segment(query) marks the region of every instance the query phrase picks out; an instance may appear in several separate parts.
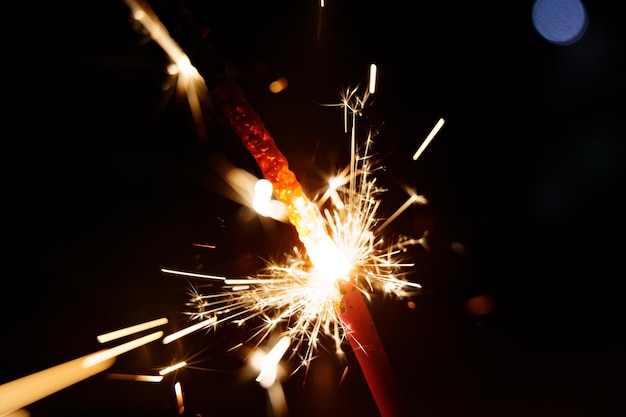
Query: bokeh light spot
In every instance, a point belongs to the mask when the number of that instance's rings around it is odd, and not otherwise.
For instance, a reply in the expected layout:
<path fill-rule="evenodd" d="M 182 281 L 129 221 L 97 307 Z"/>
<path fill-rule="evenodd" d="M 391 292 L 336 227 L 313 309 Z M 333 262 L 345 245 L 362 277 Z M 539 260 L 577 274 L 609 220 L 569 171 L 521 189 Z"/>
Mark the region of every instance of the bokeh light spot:
<path fill-rule="evenodd" d="M 580 0 L 536 0 L 533 5 L 532 10 L 532 19 L 535 27 L 539 34 L 552 43 L 560 45 L 569 45 L 579 40 L 584 34 L 587 24 L 587 17 L 585 9 Z"/>
<path fill-rule="evenodd" d="M 282 77 L 281 77 L 271 83 L 270 84 L 269 88 L 272 93 L 278 93 L 282 91 L 287 88 L 288 84 L 288 80 L 286 78 Z"/>
<path fill-rule="evenodd" d="M 483 294 L 471 298 L 466 301 L 465 306 L 468 313 L 473 316 L 476 317 L 484 316 L 494 310 L 496 306 L 495 300 L 493 296 L 489 294 Z"/>

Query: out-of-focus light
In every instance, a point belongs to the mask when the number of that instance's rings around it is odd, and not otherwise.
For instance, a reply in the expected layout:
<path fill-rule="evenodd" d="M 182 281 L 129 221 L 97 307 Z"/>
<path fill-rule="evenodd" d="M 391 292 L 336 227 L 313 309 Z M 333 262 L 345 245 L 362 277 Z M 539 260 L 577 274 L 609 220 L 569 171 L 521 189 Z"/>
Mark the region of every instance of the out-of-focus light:
<path fill-rule="evenodd" d="M 185 410 L 183 399 L 183 394 L 182 387 L 180 382 L 176 382 L 174 386 L 175 393 L 177 401 L 179 415 L 183 414 Z"/>
<path fill-rule="evenodd" d="M 260 179 L 255 183 L 252 204 L 253 209 L 262 216 L 274 218 L 274 219 L 283 221 L 287 219 L 286 209 L 284 204 L 276 200 L 272 200 L 273 188 L 271 182 L 265 179 Z"/>
<path fill-rule="evenodd" d="M 256 182 L 254 187 L 253 208 L 260 214 L 264 216 L 269 216 L 271 212 L 270 203 L 273 192 L 273 188 L 271 182 L 265 179 L 261 179 Z"/>
<path fill-rule="evenodd" d="M 110 332 L 97 336 L 97 340 L 101 343 L 106 343 L 106 342 L 120 338 L 149 329 L 162 325 L 167 324 L 168 322 L 167 318 L 161 318 L 159 319 L 153 320 L 121 329 Z"/>
<path fill-rule="evenodd" d="M 288 87 L 288 81 L 286 78 L 282 77 L 270 83 L 269 88 L 272 93 L 278 93 L 284 90 Z"/>
<path fill-rule="evenodd" d="M 483 316 L 493 311 L 496 307 L 496 302 L 493 296 L 489 294 L 483 294 L 481 295 L 475 296 L 467 300 L 465 304 L 466 309 L 469 314 L 475 317 Z"/>
<path fill-rule="evenodd" d="M 587 25 L 587 17 L 585 9 L 580 0 L 536 0 L 533 5 L 532 10 L 532 20 L 536 29 L 540 35 L 550 42 L 559 45 L 568 45 L 576 42 L 584 35 Z"/>

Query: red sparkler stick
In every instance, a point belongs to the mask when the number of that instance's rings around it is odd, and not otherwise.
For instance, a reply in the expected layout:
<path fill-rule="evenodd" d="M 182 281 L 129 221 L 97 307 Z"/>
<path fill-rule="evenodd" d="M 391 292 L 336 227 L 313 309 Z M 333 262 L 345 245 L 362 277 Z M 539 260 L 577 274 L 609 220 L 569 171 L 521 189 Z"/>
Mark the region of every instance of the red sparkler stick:
<path fill-rule="evenodd" d="M 343 296 L 343 304 L 340 318 L 347 331 L 347 336 L 361 369 L 370 389 L 373 398 L 382 417 L 400 417 L 409 415 L 388 356 L 380 339 L 369 310 L 360 291 L 349 284 L 342 286 Z"/>

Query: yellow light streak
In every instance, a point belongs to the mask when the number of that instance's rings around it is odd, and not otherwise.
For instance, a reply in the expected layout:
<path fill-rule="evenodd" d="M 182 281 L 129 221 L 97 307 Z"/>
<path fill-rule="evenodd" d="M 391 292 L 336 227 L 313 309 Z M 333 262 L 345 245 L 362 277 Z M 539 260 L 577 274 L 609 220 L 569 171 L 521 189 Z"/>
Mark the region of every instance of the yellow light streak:
<path fill-rule="evenodd" d="M 32 403 L 63 389 L 108 369 L 115 361 L 115 357 L 111 357 L 86 365 L 93 355 L 87 355 L 70 361 L 0 385 L 0 416 L 18 410 Z"/>
<path fill-rule="evenodd" d="M 142 375 L 128 374 L 112 373 L 108 373 L 106 376 L 111 379 L 119 380 L 132 381 L 145 382 L 154 383 L 158 383 L 163 380 L 163 376 L 159 375 Z"/>
<path fill-rule="evenodd" d="M 264 388 L 268 388 L 274 384 L 277 376 L 277 369 L 279 362 L 291 344 L 291 341 L 289 337 L 282 337 L 277 343 L 264 357 L 260 368 L 260 372 L 256 379 Z"/>
<path fill-rule="evenodd" d="M 159 371 L 159 374 L 162 375 L 162 376 L 172 372 L 181 368 L 187 365 L 188 364 L 184 361 L 182 361 L 178 363 L 165 368 Z"/>
<path fill-rule="evenodd" d="M 387 218 L 383 224 L 378 227 L 374 233 L 377 234 L 379 233 L 409 207 L 416 203 L 420 203 L 424 204 L 425 201 L 422 196 L 416 194 L 412 194 L 392 215 Z"/>
<path fill-rule="evenodd" d="M 177 76 L 177 89 L 186 95 L 190 110 L 199 136 L 206 137 L 206 131 L 203 118 L 201 102 L 208 98 L 208 91 L 204 80 L 180 46 L 173 40 L 168 31 L 153 11 L 147 2 L 142 0 L 124 0 L 131 11 L 134 19 L 142 24 L 153 40 L 160 46 L 170 59 L 174 65 L 167 68 L 168 73 Z"/>
<path fill-rule="evenodd" d="M 178 407 L 178 411 L 179 415 L 185 414 L 184 413 L 185 408 L 184 406 L 183 397 L 183 393 L 181 384 L 179 381 L 175 383 L 174 388 Z"/>
<path fill-rule="evenodd" d="M 435 125 L 421 145 L 415 153 L 412 158 L 413 160 L 417 160 L 429 145 L 435 136 L 443 126 L 445 122 L 444 118 L 440 118 Z"/>
<path fill-rule="evenodd" d="M 217 319 L 213 317 L 199 322 L 167 336 L 162 340 L 163 344 L 168 344 L 182 337 L 194 332 L 205 328 L 215 323 Z"/>
<path fill-rule="evenodd" d="M 194 243 L 193 246 L 207 248 L 211 249 L 215 249 L 216 247 L 215 245 L 205 244 Z"/>
<path fill-rule="evenodd" d="M 131 326 L 96 336 L 99 343 L 104 343 L 127 336 L 133 334 L 156 327 L 161 325 L 168 324 L 168 318 L 161 318 Z"/>
<path fill-rule="evenodd" d="M 93 354 L 85 358 L 83 365 L 86 369 L 100 362 L 106 361 L 134 349 L 161 338 L 163 335 L 163 331 L 159 331 L 122 344 Z"/>

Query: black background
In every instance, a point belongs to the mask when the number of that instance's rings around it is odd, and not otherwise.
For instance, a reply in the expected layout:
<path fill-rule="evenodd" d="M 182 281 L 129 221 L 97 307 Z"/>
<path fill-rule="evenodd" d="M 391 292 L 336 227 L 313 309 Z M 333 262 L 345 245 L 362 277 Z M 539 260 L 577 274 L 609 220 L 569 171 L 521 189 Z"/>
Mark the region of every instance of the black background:
<path fill-rule="evenodd" d="M 319 105 L 339 102 L 341 90 L 366 82 L 370 62 L 379 65 L 378 92 L 359 125 L 379 129 L 375 149 L 382 155 L 380 181 L 389 191 L 383 199 L 382 214 L 390 214 L 406 198 L 402 186 L 411 186 L 430 200 L 429 207 L 413 207 L 388 230 L 393 234 L 416 234 L 430 230 L 431 251 L 417 253 L 414 279 L 426 287 L 411 310 L 405 301 L 375 297 L 370 309 L 406 397 L 415 416 L 615 416 L 623 414 L 622 269 L 624 225 L 622 195 L 625 151 L 623 123 L 623 22 L 610 2 L 586 2 L 589 22 L 584 38 L 569 47 L 550 44 L 535 31 L 531 19 L 532 2 L 423 2 L 415 3 L 330 0 L 322 12 L 314 0 L 261 2 L 185 2 L 272 134 L 306 189 L 312 192 L 331 168 L 344 166 L 349 154 L 340 110 Z M 163 267 L 239 276 L 257 272 L 265 260 L 289 251 L 295 240 L 291 228 L 260 218 L 216 192 L 208 156 L 220 151 L 238 166 L 259 175 L 253 159 L 213 113 L 207 139 L 197 138 L 186 102 L 168 90 L 167 57 L 134 24 L 122 0 L 82 2 L 32 2 L 17 7 L 3 6 L 2 122 L 4 227 L 0 382 L 6 382 L 101 349 L 95 335 L 159 317 L 168 317 L 167 332 L 183 327 L 188 282 L 159 272 Z M 119 357 L 110 372 L 151 373 L 181 359 L 194 364 L 176 375 L 185 390 L 186 416 L 268 416 L 265 392 L 245 374 L 243 355 L 226 351 L 245 336 L 228 326 L 215 333 L 191 336 L 169 347 L 157 342 Z M 110 380 L 103 373 L 27 406 L 32 416 L 77 415 L 177 415 L 171 375 L 158 385 Z M 300 372 L 283 384 L 291 416 L 378 415 L 355 359 L 349 355 L 347 379 L 338 384 L 345 365 L 324 351 L 305 376 Z M 445 117 L 447 124 L 418 162 L 410 158 L 438 118 Z M 495 309 L 479 318 L 468 313 L 466 301 L 481 294 L 495 301 Z M 288 78 L 290 86 L 280 94 L 269 93 L 268 83 L 280 76 Z M 195 247 L 195 243 L 216 244 L 216 251 Z"/>

